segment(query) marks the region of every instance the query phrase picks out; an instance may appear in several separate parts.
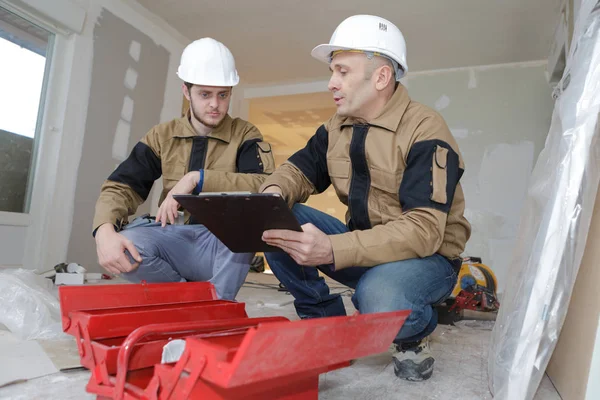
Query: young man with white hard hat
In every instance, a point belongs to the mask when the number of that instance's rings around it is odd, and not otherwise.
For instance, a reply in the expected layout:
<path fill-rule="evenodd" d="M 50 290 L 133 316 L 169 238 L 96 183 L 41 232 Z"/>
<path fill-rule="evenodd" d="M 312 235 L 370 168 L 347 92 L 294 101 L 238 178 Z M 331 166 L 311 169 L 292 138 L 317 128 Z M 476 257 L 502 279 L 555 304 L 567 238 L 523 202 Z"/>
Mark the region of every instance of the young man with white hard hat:
<path fill-rule="evenodd" d="M 337 109 L 337 113 L 321 126 L 303 149 L 294 154 L 265 181 L 260 191 L 282 194 L 303 226 L 303 232 L 272 230 L 263 233 L 263 241 L 283 249 L 286 253 L 267 253 L 266 257 L 272 271 L 295 298 L 295 307 L 300 318 L 310 318 L 346 315 L 340 294 L 331 294 L 318 270 L 341 283 L 355 289 L 352 302 L 360 313 L 411 310 L 410 315 L 394 341 L 394 366 L 397 377 L 416 381 L 428 379 L 433 371 L 434 359 L 429 349 L 427 338 L 437 326 L 437 315 L 433 306 L 448 297 L 454 288 L 461 263 L 461 254 L 470 235 L 470 225 L 464 216 L 464 196 L 459 182 L 464 170 L 463 161 L 456 142 L 443 119 L 437 112 L 410 99 L 406 89 L 399 81 L 407 72 L 405 39 L 399 29 L 391 22 L 375 16 L 357 15 L 344 20 L 337 28 L 328 44 L 318 46 L 311 52 L 314 57 L 329 64 L 332 74 L 329 84 Z M 330 216 L 301 204 L 311 195 L 325 191 L 332 183 L 341 202 L 348 206 L 345 224 Z"/>
<path fill-rule="evenodd" d="M 129 157 L 117 167 L 104 183 L 97 203 L 93 226 L 99 262 L 107 270 L 134 282 L 210 281 L 215 285 L 218 296 L 223 299 L 234 299 L 248 272 L 253 254 L 235 254 L 230 251 L 202 225 L 195 225 L 187 218 L 188 224 L 177 224 L 179 204 L 173 199 L 173 195 L 217 191 L 256 191 L 275 167 L 270 145 L 264 141 L 258 129 L 248 122 L 228 115 L 232 89 L 239 81 L 233 56 L 226 46 L 212 38 L 202 38 L 188 45 L 182 55 L 178 75 L 183 81 L 183 93 L 190 103 L 190 109 L 186 116 L 153 127 L 133 149 Z M 162 176 L 163 187 L 156 221 L 142 218 L 127 224 L 128 219 L 147 198 L 155 180 Z"/>

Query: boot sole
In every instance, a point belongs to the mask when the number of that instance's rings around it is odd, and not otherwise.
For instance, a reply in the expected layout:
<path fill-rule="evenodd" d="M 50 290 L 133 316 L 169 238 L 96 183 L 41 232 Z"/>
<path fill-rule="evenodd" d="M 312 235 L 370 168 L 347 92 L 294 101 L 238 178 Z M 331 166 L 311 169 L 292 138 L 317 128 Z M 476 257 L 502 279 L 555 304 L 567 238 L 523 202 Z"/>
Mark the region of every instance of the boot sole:
<path fill-rule="evenodd" d="M 395 358 L 393 358 L 394 364 L 394 373 L 398 378 L 410 381 L 423 381 L 429 379 L 432 375 L 433 372 L 434 358 L 430 357 L 418 364 L 411 360 L 407 360 L 399 361 Z"/>

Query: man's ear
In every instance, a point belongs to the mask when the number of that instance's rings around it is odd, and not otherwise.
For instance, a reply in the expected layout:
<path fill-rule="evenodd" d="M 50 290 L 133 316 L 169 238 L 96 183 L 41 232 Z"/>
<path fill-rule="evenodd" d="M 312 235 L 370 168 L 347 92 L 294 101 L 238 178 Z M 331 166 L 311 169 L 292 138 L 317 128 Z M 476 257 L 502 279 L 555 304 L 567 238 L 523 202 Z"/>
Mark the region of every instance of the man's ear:
<path fill-rule="evenodd" d="M 189 102 L 190 100 L 190 93 L 188 88 L 186 84 L 184 82 L 182 85 L 182 90 L 185 97 Z"/>
<path fill-rule="evenodd" d="M 390 66 L 386 64 L 381 66 L 375 71 L 376 77 L 376 89 L 380 91 L 385 89 L 393 78 L 394 76 L 393 72 Z"/>

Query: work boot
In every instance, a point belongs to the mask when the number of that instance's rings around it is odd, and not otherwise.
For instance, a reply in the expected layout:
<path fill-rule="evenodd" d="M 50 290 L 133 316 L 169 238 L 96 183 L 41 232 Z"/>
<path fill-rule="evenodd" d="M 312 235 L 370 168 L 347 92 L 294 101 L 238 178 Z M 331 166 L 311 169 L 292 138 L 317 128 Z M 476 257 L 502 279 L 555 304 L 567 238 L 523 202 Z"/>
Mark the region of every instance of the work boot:
<path fill-rule="evenodd" d="M 399 378 L 411 381 L 421 381 L 429 379 L 432 376 L 434 360 L 429 347 L 429 341 L 427 337 L 418 342 L 395 344 L 395 354 L 393 355 L 394 371 Z"/>

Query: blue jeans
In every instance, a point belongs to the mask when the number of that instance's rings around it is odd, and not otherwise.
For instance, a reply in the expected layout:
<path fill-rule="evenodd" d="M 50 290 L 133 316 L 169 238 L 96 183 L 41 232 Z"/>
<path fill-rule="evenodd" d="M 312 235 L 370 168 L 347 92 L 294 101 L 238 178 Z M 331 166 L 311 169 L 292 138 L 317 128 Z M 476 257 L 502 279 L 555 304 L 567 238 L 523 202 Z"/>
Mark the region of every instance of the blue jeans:
<path fill-rule="evenodd" d="M 208 281 L 214 284 L 218 297 L 227 300 L 234 300 L 248 273 L 254 253 L 233 253 L 203 225 L 168 225 L 163 228 L 159 223 L 151 223 L 127 228 L 119 232 L 134 243 L 143 260 L 138 268 L 121 276 L 131 282 L 140 282 L 144 280 L 150 283 L 165 282 Z"/>
<path fill-rule="evenodd" d="M 437 311 L 432 307 L 444 301 L 452 292 L 457 280 L 457 275 L 450 261 L 438 254 L 423 258 L 392 262 L 371 267 L 352 267 L 333 272 L 328 266 L 316 267 L 301 267 L 287 253 L 267 253 L 265 256 L 272 271 L 294 297 L 294 305 L 300 318 L 311 318 L 347 315 L 340 294 L 331 294 L 325 280 L 319 276 L 317 269 L 333 279 L 355 290 L 352 301 L 361 314 L 402 310 L 410 310 L 411 313 L 394 341 L 395 343 L 416 342 L 432 333 L 437 325 Z M 297 203 L 292 209 L 300 224 L 311 223 L 327 234 L 348 233 L 348 229 L 342 222 L 322 212 Z"/>

